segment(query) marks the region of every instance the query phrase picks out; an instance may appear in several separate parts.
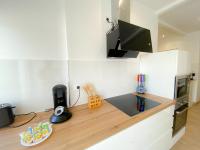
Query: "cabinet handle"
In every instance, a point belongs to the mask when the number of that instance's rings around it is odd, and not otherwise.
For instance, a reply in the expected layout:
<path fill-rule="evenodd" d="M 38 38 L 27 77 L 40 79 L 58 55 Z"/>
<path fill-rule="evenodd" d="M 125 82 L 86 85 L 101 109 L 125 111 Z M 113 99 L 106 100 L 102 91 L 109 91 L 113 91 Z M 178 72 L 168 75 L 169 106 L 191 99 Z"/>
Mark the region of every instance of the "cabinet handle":
<path fill-rule="evenodd" d="M 183 109 L 185 110 L 180 111 L 176 111 L 176 115 L 177 113 L 178 115 L 183 113 L 187 111 L 189 109 L 187 108 Z"/>

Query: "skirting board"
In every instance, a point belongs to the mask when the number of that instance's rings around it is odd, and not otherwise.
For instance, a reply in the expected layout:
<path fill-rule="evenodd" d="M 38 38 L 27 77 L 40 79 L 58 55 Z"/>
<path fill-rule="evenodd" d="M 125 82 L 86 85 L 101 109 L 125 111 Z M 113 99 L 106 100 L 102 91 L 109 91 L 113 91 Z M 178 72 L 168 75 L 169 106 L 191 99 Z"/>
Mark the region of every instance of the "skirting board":
<path fill-rule="evenodd" d="M 180 140 L 185 133 L 186 129 L 184 126 L 173 138 L 172 136 L 171 147 L 171 148 Z"/>

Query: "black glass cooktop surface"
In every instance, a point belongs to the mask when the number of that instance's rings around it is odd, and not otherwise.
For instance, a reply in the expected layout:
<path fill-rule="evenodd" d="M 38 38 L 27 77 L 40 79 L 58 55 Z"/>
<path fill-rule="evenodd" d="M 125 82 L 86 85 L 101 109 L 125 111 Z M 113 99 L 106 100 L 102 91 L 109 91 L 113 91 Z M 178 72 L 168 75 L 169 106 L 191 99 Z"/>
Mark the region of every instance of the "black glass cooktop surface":
<path fill-rule="evenodd" d="M 132 94 L 125 94 L 127 95 L 116 96 L 118 97 L 107 98 L 106 101 L 113 105 L 128 115 L 131 116 L 135 115 L 141 112 L 143 112 L 159 105 L 160 105 L 160 103 L 155 101 L 138 96 L 136 96 Z"/>

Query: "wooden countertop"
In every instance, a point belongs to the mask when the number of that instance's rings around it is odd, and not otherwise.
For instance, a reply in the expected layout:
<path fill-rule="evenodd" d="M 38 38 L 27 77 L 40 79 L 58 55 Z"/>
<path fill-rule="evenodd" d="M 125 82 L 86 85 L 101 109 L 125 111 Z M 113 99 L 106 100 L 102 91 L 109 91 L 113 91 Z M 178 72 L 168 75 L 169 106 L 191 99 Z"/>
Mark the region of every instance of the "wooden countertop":
<path fill-rule="evenodd" d="M 42 143 L 36 146 L 27 148 L 20 145 L 19 133 L 23 132 L 28 127 L 34 124 L 46 120 L 47 122 L 53 112 L 46 112 L 38 113 L 37 117 L 28 124 L 18 128 L 6 128 L 0 129 L 0 150 L 21 150 L 25 149 L 34 150 L 43 150 L 47 149 L 60 150 L 70 150 L 83 149 L 88 147 L 126 128 L 156 113 L 170 106 L 175 104 L 175 101 L 173 100 L 149 94 L 145 94 L 140 96 L 151 99 L 155 101 L 161 102 L 162 103 L 158 106 L 146 111 L 132 117 L 129 116 L 122 112 L 118 109 L 105 101 L 102 107 L 93 110 L 89 110 L 86 105 L 82 105 L 75 107 L 70 110 L 73 114 L 72 118 L 68 121 L 61 124 L 53 125 L 53 132 L 49 139 Z M 23 117 L 16 117 L 15 124 L 22 122 L 27 119 L 27 115 Z"/>

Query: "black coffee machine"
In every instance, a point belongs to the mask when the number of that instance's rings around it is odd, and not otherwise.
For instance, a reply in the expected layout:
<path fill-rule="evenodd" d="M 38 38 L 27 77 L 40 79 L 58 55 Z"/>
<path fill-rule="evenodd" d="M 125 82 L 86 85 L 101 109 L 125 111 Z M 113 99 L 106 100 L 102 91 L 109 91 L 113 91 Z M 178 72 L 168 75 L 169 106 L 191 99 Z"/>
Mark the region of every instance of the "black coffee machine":
<path fill-rule="evenodd" d="M 55 123 L 61 123 L 65 121 L 66 121 L 72 117 L 72 113 L 70 112 L 69 111 L 67 107 L 67 89 L 65 85 L 58 85 L 54 86 L 52 90 L 53 94 L 54 104 L 54 113 L 51 117 L 50 119 L 51 123 L 57 124 Z"/>

